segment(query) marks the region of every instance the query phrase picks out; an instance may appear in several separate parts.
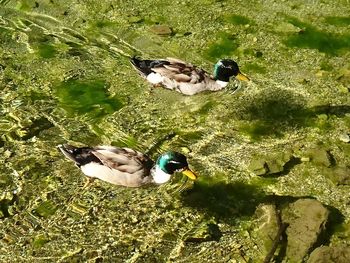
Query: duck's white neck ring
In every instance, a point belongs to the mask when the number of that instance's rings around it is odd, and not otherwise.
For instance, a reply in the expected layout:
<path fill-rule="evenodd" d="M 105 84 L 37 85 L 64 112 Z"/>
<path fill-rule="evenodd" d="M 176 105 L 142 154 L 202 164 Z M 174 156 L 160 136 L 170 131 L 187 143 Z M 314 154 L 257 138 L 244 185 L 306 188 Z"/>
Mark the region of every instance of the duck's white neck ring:
<path fill-rule="evenodd" d="M 222 88 L 223 88 L 227 86 L 229 82 L 218 80 L 216 80 L 216 83 Z"/>
<path fill-rule="evenodd" d="M 171 176 L 171 175 L 166 173 L 162 170 L 161 170 L 159 166 L 156 165 L 152 170 L 151 172 L 154 182 L 158 184 L 162 184 L 165 183 L 170 180 Z"/>

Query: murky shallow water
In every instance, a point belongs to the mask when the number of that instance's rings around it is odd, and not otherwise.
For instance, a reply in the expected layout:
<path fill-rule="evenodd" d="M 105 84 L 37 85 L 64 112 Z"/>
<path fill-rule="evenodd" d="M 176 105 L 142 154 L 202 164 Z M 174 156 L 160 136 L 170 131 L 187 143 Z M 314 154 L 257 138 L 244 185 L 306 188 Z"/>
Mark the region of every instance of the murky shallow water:
<path fill-rule="evenodd" d="M 72 1 L 69 5 L 50 1 L 0 1 L 0 76 L 1 84 L 0 149 L 1 153 L 0 184 L 1 261 L 7 262 L 15 257 L 19 261 L 75 262 L 101 260 L 105 262 L 161 262 L 166 261 L 187 262 L 209 261 L 214 262 L 256 261 L 261 257 L 249 235 L 255 209 L 273 194 L 292 197 L 311 196 L 337 210 L 343 217 L 342 223 L 334 227 L 343 229 L 331 236 L 331 242 L 349 244 L 349 184 L 336 186 L 324 171 L 332 168 L 309 162 L 294 163 L 278 176 L 258 177 L 248 169 L 251 160 L 260 155 L 270 156 L 289 151 L 298 157 L 303 157 L 303 149 L 316 146 L 331 153 L 337 166 L 349 166 L 350 145 L 338 140 L 339 136 L 350 130 L 349 71 L 349 5 L 345 0 L 340 11 L 337 4 L 309 2 L 281 3 L 273 1 L 250 4 L 250 11 L 243 2 L 223 1 L 204 1 L 200 4 L 190 1 L 128 2 L 109 4 L 92 0 L 89 4 Z M 191 167 L 202 177 L 181 194 L 176 191 L 184 183 L 179 176 L 164 186 L 133 189 L 117 187 L 96 181 L 84 190 L 84 176 L 56 150 L 56 145 L 69 141 L 78 145 L 110 144 L 129 147 L 148 152 L 154 159 L 161 152 L 172 149 L 184 152 L 189 156 Z M 213 63 L 220 57 L 231 57 L 237 60 L 242 69 L 253 80 L 242 92 L 233 95 L 230 90 L 187 97 L 164 89 L 151 89 L 130 66 L 127 56 L 136 54 L 147 58 L 176 57 L 189 61 L 211 71 Z M 173 31 L 170 35 L 160 36 L 169 29 L 157 25 L 167 25 Z"/>

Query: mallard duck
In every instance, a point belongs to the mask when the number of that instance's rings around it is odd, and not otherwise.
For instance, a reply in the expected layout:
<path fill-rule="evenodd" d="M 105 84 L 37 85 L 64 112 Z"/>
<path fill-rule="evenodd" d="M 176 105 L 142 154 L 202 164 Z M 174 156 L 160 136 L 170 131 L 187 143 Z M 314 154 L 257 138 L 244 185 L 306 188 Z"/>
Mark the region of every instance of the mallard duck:
<path fill-rule="evenodd" d="M 161 155 L 155 163 L 145 155 L 139 152 L 129 148 L 122 148 L 110 146 L 84 147 L 76 147 L 65 144 L 58 146 L 62 153 L 70 160 L 74 161 L 84 174 L 90 177 L 99 179 L 116 185 L 120 185 L 128 187 L 139 187 L 148 184 L 162 184 L 167 182 L 175 172 L 181 172 L 194 181 L 198 177 L 189 169 L 186 157 L 181 153 L 170 151 Z"/>
<path fill-rule="evenodd" d="M 185 95 L 193 95 L 200 92 L 208 90 L 211 91 L 217 91 L 222 89 L 228 85 L 230 77 L 235 76 L 236 79 L 243 81 L 247 81 L 250 79 L 241 73 L 236 62 L 230 59 L 222 59 L 217 62 L 214 67 L 214 74 L 212 76 L 204 70 L 192 65 L 178 59 L 171 58 L 156 60 L 143 60 L 133 56 L 130 61 L 136 70 L 148 81 L 155 86 L 162 86 L 168 89 L 175 90 Z"/>

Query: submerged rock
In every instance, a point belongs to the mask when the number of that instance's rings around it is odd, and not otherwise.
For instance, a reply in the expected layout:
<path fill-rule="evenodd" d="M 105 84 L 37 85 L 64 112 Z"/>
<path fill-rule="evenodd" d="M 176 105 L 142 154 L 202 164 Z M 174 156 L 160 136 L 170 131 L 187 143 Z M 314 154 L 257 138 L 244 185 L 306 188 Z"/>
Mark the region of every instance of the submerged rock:
<path fill-rule="evenodd" d="M 302 199 L 290 204 L 287 208 L 283 210 L 282 217 L 283 222 L 290 224 L 286 231 L 288 243 L 287 242 L 286 257 L 292 262 L 302 262 L 305 256 L 309 253 L 310 249 L 314 246 L 320 235 L 325 229 L 325 225 L 327 221 L 329 213 L 328 209 L 323 206 L 319 201 L 312 199 Z"/>
<path fill-rule="evenodd" d="M 218 241 L 222 235 L 222 234 L 217 224 L 212 222 L 213 223 L 204 223 L 200 225 L 195 229 L 191 231 L 192 232 L 187 235 L 186 234 L 184 241 L 187 242 L 195 242 L 214 241 Z"/>
<path fill-rule="evenodd" d="M 350 142 L 350 135 L 346 133 L 343 133 L 339 135 L 339 140 L 343 142 L 348 143 Z"/>
<path fill-rule="evenodd" d="M 137 16 L 129 16 L 131 17 L 127 17 L 129 18 L 127 19 L 129 23 L 139 23 L 143 21 L 143 19 L 141 17 Z"/>
<path fill-rule="evenodd" d="M 316 248 L 311 254 L 307 262 L 308 263 L 328 263 L 332 262 L 337 263 L 346 263 L 350 262 L 350 248 L 349 246 L 341 245 L 342 246 L 331 247 L 325 246 Z"/>
<path fill-rule="evenodd" d="M 268 175 L 281 173 L 286 170 L 285 169 L 285 165 L 290 161 L 294 158 L 293 157 L 292 153 L 287 151 L 288 152 L 277 153 L 279 154 L 273 154 L 270 156 L 260 157 L 256 157 L 252 159 L 248 167 L 248 169 L 257 175 Z"/>
<path fill-rule="evenodd" d="M 255 174 L 259 176 L 260 175 L 265 175 L 268 171 L 266 163 L 267 162 L 263 159 L 257 158 L 253 158 L 255 159 L 252 159 L 248 167 L 249 170 Z"/>
<path fill-rule="evenodd" d="M 322 148 L 320 148 L 316 147 L 318 148 L 313 148 L 308 150 L 306 154 L 314 164 L 323 166 L 328 167 L 332 166 L 330 153 L 326 150 Z"/>
<path fill-rule="evenodd" d="M 270 174 L 274 174 L 278 173 L 283 172 L 285 167 L 286 163 L 290 161 L 293 157 L 292 153 L 287 151 L 288 152 L 283 152 L 275 155 L 269 158 L 271 159 L 267 160 L 268 172 Z"/>
<path fill-rule="evenodd" d="M 275 205 L 269 204 L 263 204 L 258 207 L 255 212 L 255 218 L 253 227 L 254 229 L 251 235 L 254 239 L 254 241 L 257 245 L 259 247 L 259 251 L 261 251 L 262 255 L 261 257 L 265 256 L 271 248 L 273 244 L 273 240 L 277 233 L 279 228 L 277 220 L 277 213 Z"/>
<path fill-rule="evenodd" d="M 152 26 L 150 29 L 153 33 L 161 36 L 168 36 L 172 34 L 173 32 L 171 28 L 169 26 L 165 25 L 154 25 L 156 26 Z"/>
<path fill-rule="evenodd" d="M 338 166 L 333 168 L 333 167 L 325 169 L 325 175 L 329 177 L 331 181 L 337 185 L 350 185 L 350 168 L 348 167 L 344 167 Z"/>

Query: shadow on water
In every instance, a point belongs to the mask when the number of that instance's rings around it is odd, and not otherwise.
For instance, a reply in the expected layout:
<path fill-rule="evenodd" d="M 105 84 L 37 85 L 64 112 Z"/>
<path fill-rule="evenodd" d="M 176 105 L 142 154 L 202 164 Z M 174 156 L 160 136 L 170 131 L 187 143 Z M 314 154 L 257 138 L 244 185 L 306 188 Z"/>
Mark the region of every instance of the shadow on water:
<path fill-rule="evenodd" d="M 214 217 L 218 220 L 222 220 L 230 224 L 234 222 L 235 217 L 250 216 L 254 214 L 256 208 L 265 198 L 264 192 L 256 186 L 250 185 L 241 182 L 229 183 L 219 182 L 213 183 L 209 182 L 195 184 L 193 188 L 182 195 L 182 201 L 185 205 L 201 211 L 210 217 Z"/>
<path fill-rule="evenodd" d="M 18 201 L 18 196 L 14 194 L 12 197 L 12 199 L 4 199 L 0 200 L 0 219 L 2 218 L 6 218 L 11 216 L 11 213 L 9 211 L 10 207 L 16 202 Z"/>
<path fill-rule="evenodd" d="M 42 131 L 43 131 L 51 128 L 55 126 L 48 120 L 44 116 L 33 121 L 31 125 L 27 128 L 27 132 L 26 134 L 22 139 L 26 140 L 31 138 L 35 136 L 39 136 Z"/>
<path fill-rule="evenodd" d="M 263 136 L 267 136 L 271 135 L 278 136 L 282 136 L 284 132 L 288 132 L 292 128 L 299 128 L 304 127 L 317 126 L 317 116 L 322 114 L 331 115 L 338 117 L 343 117 L 345 114 L 350 113 L 350 106 L 346 105 L 338 105 L 334 106 L 330 105 L 322 105 L 309 108 L 306 107 L 307 103 L 306 99 L 301 95 L 288 90 L 276 89 L 267 89 L 260 92 L 258 96 L 248 98 L 240 101 L 233 111 L 229 115 L 241 121 L 249 121 L 243 123 L 238 127 L 240 131 L 247 134 L 253 139 L 259 139 Z"/>
<path fill-rule="evenodd" d="M 328 205 L 325 205 L 327 209 L 328 209 L 330 213 L 326 225 L 326 230 L 322 236 L 318 239 L 317 244 L 319 245 L 323 244 L 324 245 L 329 245 L 331 237 L 338 231 L 340 230 L 343 223 L 345 219 L 344 215 L 336 208 Z"/>
<path fill-rule="evenodd" d="M 271 204 L 276 205 L 277 209 L 282 210 L 287 209 L 290 204 L 295 202 L 300 199 L 316 199 L 311 196 L 301 196 L 297 197 L 291 196 L 266 195 L 259 186 L 250 185 L 242 182 L 229 183 L 221 182 L 199 182 L 190 190 L 182 194 L 181 199 L 184 205 L 190 207 L 199 211 L 209 218 L 213 217 L 219 222 L 223 222 L 232 225 L 237 224 L 237 219 L 247 217 L 251 219 L 254 215 L 257 207 L 261 204 Z M 333 207 L 324 205 L 329 210 L 329 215 L 325 229 L 320 235 L 314 247 L 329 244 L 331 238 L 334 234 L 341 226 L 344 221 L 344 217 L 339 210 Z M 287 237 L 281 243 L 281 248 L 277 258 L 284 258 L 287 244 Z M 216 238 L 220 240 L 221 234 L 220 230 L 214 231 L 212 232 L 217 233 Z"/>

